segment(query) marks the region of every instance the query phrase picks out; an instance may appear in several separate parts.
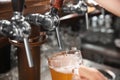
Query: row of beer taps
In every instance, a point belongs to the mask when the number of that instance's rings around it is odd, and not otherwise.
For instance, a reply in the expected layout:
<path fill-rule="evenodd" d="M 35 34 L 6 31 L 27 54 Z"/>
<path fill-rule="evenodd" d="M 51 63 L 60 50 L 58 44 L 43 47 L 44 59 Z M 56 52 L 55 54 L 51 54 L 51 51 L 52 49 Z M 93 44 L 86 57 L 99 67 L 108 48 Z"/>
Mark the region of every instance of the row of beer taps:
<path fill-rule="evenodd" d="M 75 5 L 67 6 L 62 8 L 63 2 L 65 0 L 51 0 L 50 3 L 51 6 L 50 11 L 46 12 L 44 15 L 39 13 L 30 14 L 26 16 L 23 15 L 23 11 L 25 4 L 25 0 L 12 0 L 13 12 L 14 10 L 13 16 L 10 21 L 8 20 L 0 20 L 0 34 L 1 34 L 13 40 L 19 41 L 24 43 L 25 48 L 28 62 L 29 66 L 29 67 L 33 67 L 34 66 L 31 53 L 29 45 L 29 37 L 31 33 L 31 25 L 29 24 L 34 24 L 38 26 L 41 26 L 42 25 L 45 30 L 49 31 L 53 31 L 55 30 L 57 36 L 58 44 L 60 48 L 61 50 L 62 48 L 61 41 L 58 28 L 59 28 L 60 21 L 59 17 L 58 12 L 60 9 L 61 7 L 63 11 L 68 13 L 72 13 L 85 14 L 87 15 L 87 6 L 83 0 L 79 0 L 79 2 Z M 86 16 L 87 20 L 85 21 L 88 21 L 88 16 L 87 18 Z M 88 28 L 88 25 L 87 26 Z"/>

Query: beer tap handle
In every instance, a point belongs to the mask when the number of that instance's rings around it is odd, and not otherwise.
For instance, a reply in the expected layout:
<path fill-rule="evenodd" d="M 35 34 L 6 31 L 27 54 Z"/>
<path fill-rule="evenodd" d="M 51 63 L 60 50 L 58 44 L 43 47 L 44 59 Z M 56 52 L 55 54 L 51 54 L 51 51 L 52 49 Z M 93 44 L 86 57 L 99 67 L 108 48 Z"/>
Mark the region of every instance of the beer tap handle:
<path fill-rule="evenodd" d="M 59 10 L 61 8 L 63 4 L 63 1 L 65 0 L 50 0 L 50 2 L 51 6 Z"/>
<path fill-rule="evenodd" d="M 15 11 L 22 12 L 24 7 L 25 0 L 12 0 L 13 11 Z"/>
<path fill-rule="evenodd" d="M 33 67 L 34 65 L 33 66 L 33 61 L 31 53 L 30 48 L 28 41 L 28 38 L 24 37 L 23 40 L 24 38 L 24 44 L 26 52 L 27 59 L 28 61 L 29 67 Z"/>

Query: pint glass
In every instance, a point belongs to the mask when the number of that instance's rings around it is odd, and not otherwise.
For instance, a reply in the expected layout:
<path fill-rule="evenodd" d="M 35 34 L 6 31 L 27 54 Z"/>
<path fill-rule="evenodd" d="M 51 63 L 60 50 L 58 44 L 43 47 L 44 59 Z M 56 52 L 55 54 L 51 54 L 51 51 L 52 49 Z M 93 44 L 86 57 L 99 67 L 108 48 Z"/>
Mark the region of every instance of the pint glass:
<path fill-rule="evenodd" d="M 82 58 L 80 50 L 75 50 L 77 49 L 74 50 L 64 51 L 56 53 L 50 57 L 48 59 L 48 63 L 52 79 L 53 80 L 81 80 L 79 79 L 73 79 L 74 75 L 73 77 L 74 73 L 74 70 L 80 70 L 78 68 L 80 67 L 82 60 Z M 80 77 L 79 75 L 78 77 Z"/>

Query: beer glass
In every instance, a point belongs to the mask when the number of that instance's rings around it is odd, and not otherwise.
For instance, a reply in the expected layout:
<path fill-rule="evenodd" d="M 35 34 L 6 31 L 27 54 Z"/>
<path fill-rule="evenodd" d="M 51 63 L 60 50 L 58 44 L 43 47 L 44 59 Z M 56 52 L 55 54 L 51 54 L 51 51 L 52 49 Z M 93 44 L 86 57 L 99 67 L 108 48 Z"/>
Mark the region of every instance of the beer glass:
<path fill-rule="evenodd" d="M 80 80 L 79 72 L 79 68 L 82 62 L 82 58 L 80 50 L 78 50 L 75 48 L 70 50 L 64 51 L 62 51 L 54 54 L 50 57 L 48 59 L 48 63 L 52 79 L 53 80 Z"/>

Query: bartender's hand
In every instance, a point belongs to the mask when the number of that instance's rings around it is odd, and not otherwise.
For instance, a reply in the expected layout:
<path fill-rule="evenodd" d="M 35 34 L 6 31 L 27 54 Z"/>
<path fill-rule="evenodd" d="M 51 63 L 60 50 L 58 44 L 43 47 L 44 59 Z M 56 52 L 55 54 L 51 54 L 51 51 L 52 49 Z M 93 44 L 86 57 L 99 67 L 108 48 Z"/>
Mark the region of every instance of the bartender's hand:
<path fill-rule="evenodd" d="M 79 70 L 80 75 L 81 79 L 82 80 L 108 80 L 103 74 L 96 69 L 94 68 L 90 68 L 85 66 L 81 66 Z"/>

